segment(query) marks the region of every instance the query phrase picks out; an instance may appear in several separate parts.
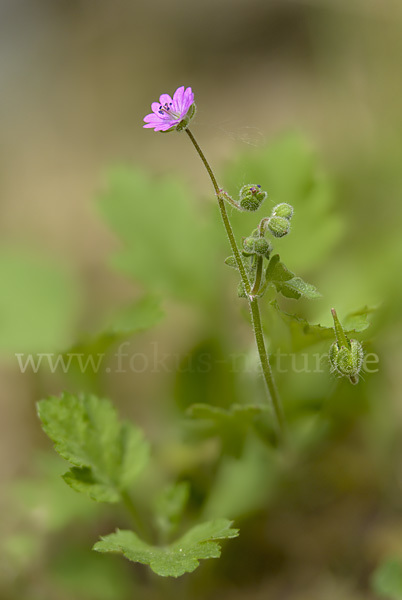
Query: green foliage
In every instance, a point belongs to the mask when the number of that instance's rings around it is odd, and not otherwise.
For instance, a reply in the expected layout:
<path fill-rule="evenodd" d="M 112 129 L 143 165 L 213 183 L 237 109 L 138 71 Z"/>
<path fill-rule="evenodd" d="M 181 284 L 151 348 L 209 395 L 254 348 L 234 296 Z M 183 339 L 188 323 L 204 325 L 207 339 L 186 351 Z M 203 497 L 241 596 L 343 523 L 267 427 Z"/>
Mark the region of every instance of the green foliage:
<path fill-rule="evenodd" d="M 118 502 L 121 498 L 121 494 L 130 487 L 144 467 L 148 459 L 149 447 L 140 430 L 127 422 L 119 423 L 115 410 L 109 401 L 92 396 L 77 397 L 66 393 L 60 398 L 52 397 L 38 402 L 38 413 L 45 431 L 55 444 L 56 451 L 74 466 L 62 477 L 74 490 L 88 494 L 94 500 L 101 502 Z"/>
<path fill-rule="evenodd" d="M 348 314 L 345 317 L 342 321 L 344 329 L 348 334 L 362 332 L 370 326 L 370 322 L 368 320 L 368 315 L 374 313 L 376 309 L 365 306 L 363 308 Z"/>
<path fill-rule="evenodd" d="M 154 504 L 155 513 L 157 525 L 162 535 L 165 537 L 169 536 L 178 526 L 184 510 L 189 498 L 190 492 L 190 484 L 186 481 L 182 481 L 170 485 L 161 492 L 157 497 Z"/>
<path fill-rule="evenodd" d="M 297 351 L 325 340 L 334 340 L 334 327 L 325 326 L 318 324 L 311 324 L 305 319 L 299 316 L 288 313 L 280 308 L 277 302 L 274 301 L 270 304 L 275 308 L 276 312 L 284 323 L 290 335 L 292 349 Z M 367 317 L 375 310 L 369 307 L 365 307 L 357 311 L 351 313 L 344 318 L 345 330 L 348 335 L 364 331 L 370 324 Z"/>
<path fill-rule="evenodd" d="M 112 552 L 121 553 L 131 561 L 148 565 L 158 575 L 166 577 L 178 577 L 187 572 L 192 572 L 198 567 L 200 559 L 215 558 L 220 557 L 220 546 L 218 540 L 233 538 L 238 535 L 238 530 L 230 528 L 232 522 L 225 519 L 218 519 L 203 523 L 194 527 L 174 543 L 164 547 L 151 546 L 139 539 L 135 532 L 119 530 L 115 533 L 102 537 L 100 542 L 95 543 L 94 550 L 101 552 Z"/>
<path fill-rule="evenodd" d="M 275 492 L 278 486 L 278 467 L 269 447 L 258 438 L 254 436 L 248 436 L 245 441 L 243 452 L 240 457 L 227 456 L 219 463 L 213 486 L 210 490 L 205 504 L 203 508 L 203 517 L 207 519 L 218 518 L 228 514 L 231 518 L 244 517 L 266 507 L 269 499 Z"/>
<path fill-rule="evenodd" d="M 238 456 L 242 451 L 245 439 L 251 428 L 258 427 L 262 416 L 269 411 L 266 406 L 246 405 L 240 405 L 234 404 L 228 409 L 224 409 L 219 407 L 206 404 L 194 404 L 187 411 L 188 416 L 197 421 L 199 432 L 206 437 L 219 436 L 222 441 L 225 452 Z"/>
<path fill-rule="evenodd" d="M 184 185 L 172 178 L 162 178 L 157 181 L 141 171 L 127 168 L 117 168 L 109 174 L 107 186 L 99 201 L 100 210 L 103 216 L 125 245 L 114 261 L 117 267 L 144 284 L 150 292 L 165 293 L 180 299 L 199 302 L 206 298 L 214 287 L 212 283 L 217 276 L 216 252 L 221 240 L 221 224 L 214 218 L 203 219 L 198 212 L 191 194 Z"/>
<path fill-rule="evenodd" d="M 277 255 L 272 256 L 266 270 L 266 279 L 267 283 L 273 283 L 277 291 L 281 293 L 283 296 L 294 299 L 298 299 L 302 297 L 309 299 L 321 298 L 321 294 L 316 289 L 313 285 L 305 282 L 299 277 L 296 276 L 280 261 L 278 253 Z"/>
<path fill-rule="evenodd" d="M 160 299 L 153 296 L 146 296 L 117 312 L 101 330 L 101 332 L 96 335 L 83 340 L 69 349 L 68 353 L 82 353 L 85 355 L 95 355 L 103 353 L 111 346 L 135 334 L 153 327 L 163 318 L 164 313 L 161 307 Z"/>
<path fill-rule="evenodd" d="M 0 297 L 0 352 L 4 357 L 12 353 L 37 352 L 48 352 L 69 345 L 71 342 L 80 302 L 77 283 L 72 275 L 66 269 L 47 258 L 36 257 L 32 252 L 15 251 L 4 249 L 0 250 L 0 279 L 2 283 L 2 291 Z"/>
<path fill-rule="evenodd" d="M 379 566 L 374 573 L 372 579 L 372 587 L 374 591 L 380 598 L 384 598 L 390 600 L 401 600 L 402 596 L 402 561 L 398 558 L 389 558 Z"/>

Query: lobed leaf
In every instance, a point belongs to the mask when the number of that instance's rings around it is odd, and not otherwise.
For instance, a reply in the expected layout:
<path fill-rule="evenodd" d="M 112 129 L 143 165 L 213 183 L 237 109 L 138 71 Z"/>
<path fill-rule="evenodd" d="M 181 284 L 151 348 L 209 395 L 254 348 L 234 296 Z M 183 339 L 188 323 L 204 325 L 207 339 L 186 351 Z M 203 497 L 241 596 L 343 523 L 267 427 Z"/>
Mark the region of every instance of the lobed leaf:
<path fill-rule="evenodd" d="M 230 527 L 232 522 L 223 518 L 203 523 L 194 527 L 172 544 L 164 547 L 152 546 L 142 541 L 133 531 L 119 530 L 115 533 L 103 537 L 94 545 L 93 549 L 99 552 L 113 552 L 122 554 L 131 561 L 148 565 L 157 574 L 164 577 L 179 577 L 185 573 L 194 571 L 198 567 L 200 559 L 216 558 L 220 557 L 221 549 L 218 540 L 237 537 L 239 531 Z"/>
<path fill-rule="evenodd" d="M 272 256 L 266 270 L 266 280 L 268 284 L 272 283 L 275 287 L 283 296 L 294 299 L 299 299 L 300 297 L 304 297 L 308 299 L 313 299 L 320 298 L 321 295 L 313 285 L 305 282 L 301 278 L 296 276 L 281 262 L 278 254 Z"/>
<path fill-rule="evenodd" d="M 44 430 L 54 443 L 56 451 L 74 466 L 62 477 L 72 488 L 88 495 L 93 499 L 100 502 L 118 502 L 121 498 L 121 493 L 129 488 L 146 464 L 149 452 L 149 447 L 140 430 L 128 422 L 119 422 L 114 408 L 108 400 L 90 396 L 77 397 L 66 392 L 61 398 L 53 397 L 38 402 L 38 414 Z"/>

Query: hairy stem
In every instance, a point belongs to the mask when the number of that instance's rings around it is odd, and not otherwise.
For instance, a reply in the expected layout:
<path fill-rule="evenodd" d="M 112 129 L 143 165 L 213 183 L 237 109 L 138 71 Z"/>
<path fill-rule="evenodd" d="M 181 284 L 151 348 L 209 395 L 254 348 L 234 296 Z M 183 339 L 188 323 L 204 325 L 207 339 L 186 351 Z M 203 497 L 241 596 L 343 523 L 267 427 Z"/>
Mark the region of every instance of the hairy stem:
<path fill-rule="evenodd" d="M 272 403 L 280 433 L 283 434 L 285 425 L 282 407 L 279 395 L 273 375 L 265 343 L 261 321 L 259 306 L 257 297 L 253 297 L 249 301 L 253 324 L 254 333 L 255 337 L 264 378 L 265 384 Z"/>
<path fill-rule="evenodd" d="M 198 153 L 210 177 L 216 194 L 221 215 L 224 225 L 237 266 L 240 273 L 243 285 L 248 296 L 251 291 L 251 287 L 234 235 L 227 213 L 224 199 L 214 174 L 205 156 L 190 130 L 185 130 Z"/>
<path fill-rule="evenodd" d="M 223 192 L 219 187 L 215 176 L 205 156 L 190 130 L 186 128 L 186 132 L 194 146 L 204 165 L 209 175 L 216 194 L 222 219 L 241 278 L 243 286 L 247 296 L 251 313 L 254 333 L 267 392 L 275 414 L 280 435 L 284 433 L 284 418 L 280 398 L 275 383 L 266 348 L 262 327 L 258 299 L 254 294 L 254 290 L 259 288 L 262 269 L 262 258 L 258 257 L 261 264 L 257 264 L 257 269 L 256 280 L 252 289 L 229 219 L 226 209 Z"/>

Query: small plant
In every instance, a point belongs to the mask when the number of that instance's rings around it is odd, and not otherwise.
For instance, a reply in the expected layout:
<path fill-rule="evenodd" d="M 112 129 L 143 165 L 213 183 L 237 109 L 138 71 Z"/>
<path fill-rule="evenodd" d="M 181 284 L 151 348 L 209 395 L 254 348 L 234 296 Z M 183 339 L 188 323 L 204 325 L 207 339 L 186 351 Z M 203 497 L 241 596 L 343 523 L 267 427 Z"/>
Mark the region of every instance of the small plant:
<path fill-rule="evenodd" d="M 190 493 L 189 484 L 184 481 L 172 481 L 148 508 L 152 514 L 146 519 L 137 508 L 131 494 L 143 471 L 150 467 L 150 445 L 137 427 L 130 423 L 119 421 L 115 410 L 109 401 L 92 395 L 75 395 L 64 393 L 61 398 L 51 397 L 38 403 L 38 413 L 45 432 L 54 443 L 56 451 L 72 466 L 62 478 L 70 487 L 97 502 L 125 505 L 132 517 L 136 531 L 120 530 L 104 536 L 93 547 L 97 552 L 122 554 L 131 561 L 148 565 L 157 575 L 177 577 L 194 570 L 202 559 L 220 557 L 220 541 L 238 536 L 238 529 L 232 528 L 232 521 L 226 518 L 205 520 L 188 528 L 180 537 L 174 537 L 182 519 Z M 216 407 L 206 404 L 195 404 L 186 412 L 191 419 L 212 423 L 210 430 L 220 435 L 230 448 L 245 439 L 250 428 L 279 452 L 285 452 L 292 435 L 278 388 L 276 384 L 263 330 L 260 307 L 262 299 L 289 326 L 290 333 L 309 339 L 311 343 L 333 339 L 333 329 L 314 325 L 281 309 L 278 302 L 280 296 L 292 300 L 321 298 L 317 289 L 287 268 L 276 249 L 291 232 L 294 210 L 292 205 L 283 201 L 266 211 L 240 243 L 236 238 L 227 209 L 228 205 L 243 214 L 254 213 L 266 207 L 268 195 L 259 182 L 242 185 L 237 200 L 218 184 L 216 176 L 189 127 L 196 112 L 193 90 L 181 86 L 172 96 L 162 94 L 159 101 L 152 104 L 152 112 L 144 118 L 146 128 L 159 132 L 184 131 L 200 158 L 210 178 L 232 254 L 224 262 L 238 273 L 238 296 L 247 302 L 265 388 L 266 405 L 251 402 L 241 405 L 232 402 L 228 408 Z M 362 331 L 366 326 L 367 309 L 353 317 L 346 334 L 333 310 L 336 341 L 330 346 L 329 357 L 332 371 L 356 384 L 363 364 L 363 352 L 361 344 L 347 335 L 351 331 Z"/>

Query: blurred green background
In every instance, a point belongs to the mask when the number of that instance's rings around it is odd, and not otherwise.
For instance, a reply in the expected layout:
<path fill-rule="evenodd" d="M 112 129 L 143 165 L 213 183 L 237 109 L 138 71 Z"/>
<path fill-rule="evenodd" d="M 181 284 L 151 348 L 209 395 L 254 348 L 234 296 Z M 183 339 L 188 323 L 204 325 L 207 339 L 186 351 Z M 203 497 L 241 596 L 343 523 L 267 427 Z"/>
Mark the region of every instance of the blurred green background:
<path fill-rule="evenodd" d="M 132 0 L 0 0 L 0 275 L 3 289 L 0 298 L 1 408 L 0 431 L 1 539 L 0 596 L 8 600 L 166 598 L 265 598 L 293 600 L 402 598 L 402 566 L 372 584 L 372 572 L 388 557 L 402 557 L 401 333 L 402 99 L 402 4 L 397 0 L 205 0 L 199 3 Z M 206 173 L 184 134 L 158 135 L 142 128 L 142 118 L 162 92 L 172 93 L 180 85 L 192 86 L 198 110 L 192 129 L 221 181 L 234 195 L 239 186 L 255 179 L 269 192 L 269 212 L 272 202 L 291 202 L 295 208 L 292 233 L 274 246 L 290 269 L 318 287 L 324 298 L 310 303 L 282 302 L 283 309 L 328 326 L 333 305 L 342 317 L 365 306 L 378 309 L 369 316 L 372 325 L 358 338 L 379 357 L 378 373 L 365 375 L 357 387 L 336 379 L 325 365 L 322 373 L 276 374 L 294 439 L 289 454 L 281 457 L 239 422 L 206 430 L 186 417 L 186 409 L 197 401 L 228 409 L 231 403 L 263 402 L 262 382 L 254 372 L 255 356 L 245 307 L 236 295 L 237 277 L 222 261 L 230 254 Z M 100 534 L 128 525 L 126 517 L 93 505 L 67 488 L 58 476 L 64 472 L 36 419 L 35 401 L 62 390 L 95 392 L 112 398 L 121 415 L 136 420 L 154 445 L 154 473 L 144 489 L 178 478 L 191 481 L 190 517 L 235 517 L 241 537 L 224 545 L 222 558 L 175 582 L 158 582 L 145 568 L 129 565 L 123 558 L 93 555 L 89 549 Z M 68 352 L 108 354 L 97 376 L 76 368 L 22 372 L 15 354 Z M 330 342 L 313 344 L 299 331 L 294 335 L 266 305 L 264 314 L 271 352 L 326 352 Z M 249 234 L 259 217 L 231 214 L 238 237 Z M 239 354 L 250 369 L 233 370 L 226 358 Z M 205 372 L 188 367 L 207 356 L 213 368 Z M 120 368 L 115 353 L 126 340 L 124 366 Z"/>

